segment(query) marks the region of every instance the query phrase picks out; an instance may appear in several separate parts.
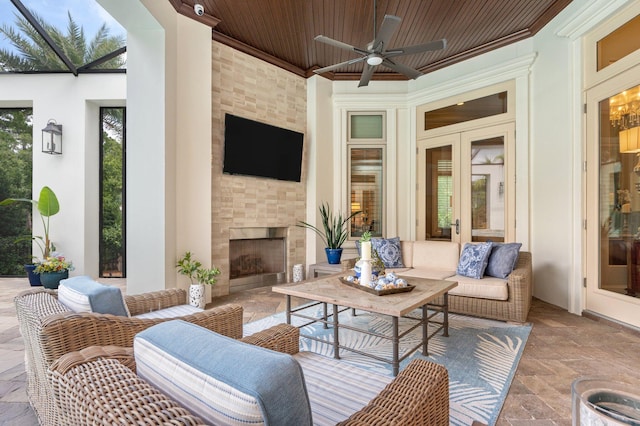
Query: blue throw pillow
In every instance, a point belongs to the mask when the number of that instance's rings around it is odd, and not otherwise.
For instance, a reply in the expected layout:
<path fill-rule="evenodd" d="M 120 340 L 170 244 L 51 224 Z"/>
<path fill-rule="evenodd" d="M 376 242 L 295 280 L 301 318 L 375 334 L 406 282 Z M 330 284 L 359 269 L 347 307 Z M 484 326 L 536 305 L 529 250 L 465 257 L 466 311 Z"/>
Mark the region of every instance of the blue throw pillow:
<path fill-rule="evenodd" d="M 466 243 L 462 251 L 457 268 L 456 273 L 459 275 L 466 276 L 471 278 L 480 279 L 483 277 L 485 270 L 487 266 L 489 257 L 491 253 L 493 243 L 490 242 L 473 244 Z"/>
<path fill-rule="evenodd" d="M 372 247 L 377 253 L 386 268 L 403 268 L 404 266 L 400 242 L 399 237 L 385 239 L 383 238 L 371 238 Z"/>
<path fill-rule="evenodd" d="M 501 278 L 506 278 L 513 270 L 517 261 L 520 249 L 522 244 L 520 243 L 494 243 L 485 272 L 486 275 Z"/>

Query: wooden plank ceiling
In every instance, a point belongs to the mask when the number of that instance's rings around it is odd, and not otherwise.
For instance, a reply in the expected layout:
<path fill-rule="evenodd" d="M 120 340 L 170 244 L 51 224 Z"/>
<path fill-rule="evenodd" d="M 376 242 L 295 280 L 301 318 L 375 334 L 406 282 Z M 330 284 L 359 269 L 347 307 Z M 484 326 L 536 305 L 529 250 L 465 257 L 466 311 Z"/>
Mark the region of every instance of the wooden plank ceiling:
<path fill-rule="evenodd" d="M 374 39 L 374 0 L 169 0 L 178 12 L 212 27 L 213 39 L 305 77 L 313 75 L 312 70 L 359 57 L 354 53 L 314 41 L 315 35 L 323 35 L 363 49 Z M 397 62 L 426 73 L 532 36 L 569 4 L 572 0 L 378 0 L 376 7 L 376 32 L 386 14 L 395 15 L 403 19 L 389 42 L 389 48 L 417 45 L 444 38 L 448 41 L 445 50 L 398 57 Z M 329 78 L 339 80 L 359 80 L 364 64 L 360 63 L 345 66 L 334 72 L 325 74 Z M 372 80 L 402 80 L 407 78 L 383 66 L 377 66 Z M 195 14 L 193 7 L 196 1 L 204 6 L 205 13 L 201 18 Z"/>

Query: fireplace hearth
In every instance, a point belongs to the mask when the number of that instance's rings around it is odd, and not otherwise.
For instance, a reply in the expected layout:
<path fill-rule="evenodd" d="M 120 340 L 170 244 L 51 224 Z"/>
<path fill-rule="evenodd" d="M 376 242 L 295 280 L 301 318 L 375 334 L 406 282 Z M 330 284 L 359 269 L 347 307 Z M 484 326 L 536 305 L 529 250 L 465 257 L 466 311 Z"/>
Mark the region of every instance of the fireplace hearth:
<path fill-rule="evenodd" d="M 236 292 L 259 287 L 273 285 L 286 282 L 286 238 L 287 228 L 283 227 L 277 228 L 262 228 L 253 227 L 249 228 L 230 228 L 229 253 L 230 277 L 230 293 Z"/>

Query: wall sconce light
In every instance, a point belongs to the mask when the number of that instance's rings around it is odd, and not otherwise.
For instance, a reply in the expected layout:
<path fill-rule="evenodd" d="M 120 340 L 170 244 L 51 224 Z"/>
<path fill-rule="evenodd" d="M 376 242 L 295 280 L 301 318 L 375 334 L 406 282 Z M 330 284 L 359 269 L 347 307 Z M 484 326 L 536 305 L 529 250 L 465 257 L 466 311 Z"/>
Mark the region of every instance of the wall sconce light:
<path fill-rule="evenodd" d="M 504 182 L 499 182 L 498 188 L 498 192 L 501 197 L 504 193 Z"/>
<path fill-rule="evenodd" d="M 47 123 L 46 127 L 42 129 L 42 152 L 53 155 L 62 155 L 62 125 L 58 125 L 55 120 L 51 119 Z"/>

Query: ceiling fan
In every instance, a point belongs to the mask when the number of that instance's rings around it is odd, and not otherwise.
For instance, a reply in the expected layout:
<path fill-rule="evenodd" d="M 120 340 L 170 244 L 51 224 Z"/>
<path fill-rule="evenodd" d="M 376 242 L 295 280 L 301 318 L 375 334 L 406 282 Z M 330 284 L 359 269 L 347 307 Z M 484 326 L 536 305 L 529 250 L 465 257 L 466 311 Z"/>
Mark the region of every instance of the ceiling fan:
<path fill-rule="evenodd" d="M 394 62 L 391 58 L 403 55 L 408 55 L 443 49 L 446 47 L 446 40 L 442 39 L 422 44 L 392 49 L 388 49 L 388 43 L 401 21 L 400 17 L 389 15 L 385 15 L 379 31 L 376 35 L 376 1 L 374 0 L 374 39 L 365 49 L 359 48 L 333 39 L 323 35 L 316 36 L 314 40 L 339 48 L 352 51 L 362 56 L 361 57 L 318 69 L 314 70 L 315 74 L 320 74 L 338 69 L 343 66 L 365 61 L 364 68 L 359 82 L 358 87 L 367 86 L 373 74 L 375 67 L 383 65 L 412 79 L 422 76 L 421 72 L 407 66 Z"/>

